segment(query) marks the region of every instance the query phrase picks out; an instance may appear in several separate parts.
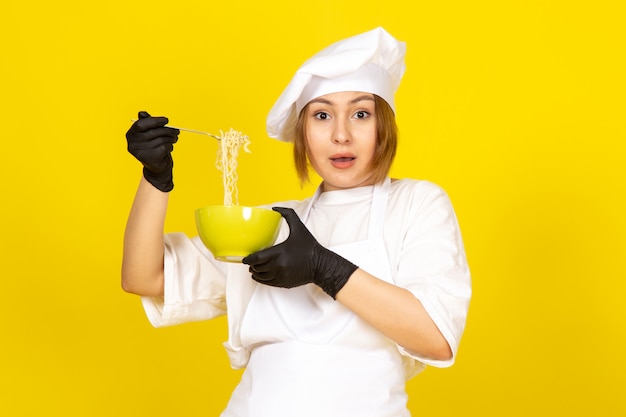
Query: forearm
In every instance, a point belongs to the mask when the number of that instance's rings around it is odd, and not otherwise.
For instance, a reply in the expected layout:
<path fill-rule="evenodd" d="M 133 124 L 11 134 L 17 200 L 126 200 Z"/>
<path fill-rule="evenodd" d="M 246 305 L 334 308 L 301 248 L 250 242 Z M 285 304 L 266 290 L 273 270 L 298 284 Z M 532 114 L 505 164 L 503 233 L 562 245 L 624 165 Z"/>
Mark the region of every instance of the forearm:
<path fill-rule="evenodd" d="M 168 194 L 160 191 L 154 187 L 142 177 L 131 210 L 125 230 L 122 267 L 122 287 L 125 291 L 146 296 L 163 296 L 164 268 L 163 264 L 164 254 L 164 246 L 163 231 L 168 201 Z"/>
<path fill-rule="evenodd" d="M 345 285 L 337 294 L 336 299 L 376 329 L 406 349 L 419 355 L 437 360 L 447 360 L 453 356 L 449 345 L 418 299 L 412 293 L 405 289 L 386 282 L 371 275 L 361 269 L 357 269 L 351 276 Z"/>

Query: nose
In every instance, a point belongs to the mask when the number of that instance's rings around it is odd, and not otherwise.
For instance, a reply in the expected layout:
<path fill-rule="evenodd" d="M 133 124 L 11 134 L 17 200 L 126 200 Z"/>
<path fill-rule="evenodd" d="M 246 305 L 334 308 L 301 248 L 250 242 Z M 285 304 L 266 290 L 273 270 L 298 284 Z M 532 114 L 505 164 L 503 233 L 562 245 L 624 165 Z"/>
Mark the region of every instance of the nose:
<path fill-rule="evenodd" d="M 336 123 L 333 132 L 332 139 L 333 143 L 339 144 L 343 144 L 351 142 L 351 133 L 349 127 L 348 122 L 339 119 Z"/>

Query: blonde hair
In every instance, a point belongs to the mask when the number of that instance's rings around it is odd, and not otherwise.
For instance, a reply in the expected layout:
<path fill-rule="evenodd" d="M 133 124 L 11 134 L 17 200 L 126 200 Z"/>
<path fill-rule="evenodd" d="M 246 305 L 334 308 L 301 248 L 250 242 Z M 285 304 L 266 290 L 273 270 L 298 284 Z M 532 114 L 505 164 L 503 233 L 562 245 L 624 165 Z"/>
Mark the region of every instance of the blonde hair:
<path fill-rule="evenodd" d="M 375 183 L 380 183 L 387 177 L 396 154 L 398 138 L 398 130 L 394 113 L 390 106 L 385 100 L 374 94 L 376 125 L 376 145 L 372 169 L 373 173 L 372 178 Z M 297 117 L 295 117 L 295 110 L 291 112 L 293 116 L 288 120 L 284 131 L 286 138 L 292 137 L 294 145 L 293 149 L 294 161 L 297 174 L 302 186 L 309 181 L 309 173 L 310 163 L 308 155 L 308 151 L 305 128 L 305 115 L 308 105 L 308 103 L 301 111 Z"/>

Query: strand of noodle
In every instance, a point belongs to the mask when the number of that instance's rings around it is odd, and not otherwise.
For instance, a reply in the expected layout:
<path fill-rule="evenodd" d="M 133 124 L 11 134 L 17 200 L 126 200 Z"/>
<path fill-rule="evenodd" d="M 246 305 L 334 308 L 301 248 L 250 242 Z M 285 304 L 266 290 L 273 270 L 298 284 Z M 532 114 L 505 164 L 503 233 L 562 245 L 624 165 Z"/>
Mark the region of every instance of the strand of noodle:
<path fill-rule="evenodd" d="M 222 176 L 224 191 L 224 206 L 238 205 L 238 194 L 237 183 L 238 177 L 237 170 L 237 160 L 240 146 L 244 146 L 244 151 L 249 152 L 248 146 L 250 142 L 247 136 L 231 128 L 226 134 L 220 131 L 221 137 L 216 163 L 217 168 L 222 172 Z"/>

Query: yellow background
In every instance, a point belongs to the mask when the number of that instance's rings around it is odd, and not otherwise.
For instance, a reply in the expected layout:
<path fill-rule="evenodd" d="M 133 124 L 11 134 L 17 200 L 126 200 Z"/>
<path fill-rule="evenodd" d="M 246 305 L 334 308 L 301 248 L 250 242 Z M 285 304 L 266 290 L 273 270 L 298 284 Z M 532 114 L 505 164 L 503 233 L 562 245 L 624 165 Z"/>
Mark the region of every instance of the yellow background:
<path fill-rule="evenodd" d="M 461 224 L 473 276 L 475 294 L 456 366 L 443 370 L 430 368 L 408 384 L 413 414 L 435 416 L 624 415 L 626 318 L 625 126 L 625 12 L 622 1 L 335 1 L 329 2 L 271 1 L 31 1 L 4 0 L 0 9 L 1 162 L 0 411 L 2 416 L 218 416 L 240 374 L 230 368 L 221 344 L 227 335 L 223 319 L 156 330 L 149 326 L 137 297 L 122 292 L 119 282 L 123 229 L 141 171 L 138 163 L 127 153 L 124 135 L 138 109 L 169 116 L 172 124 L 219 133 L 232 127 L 250 134 L 253 153 L 240 157 L 239 184 L 242 204 L 257 204 L 309 195 L 313 188 L 300 189 L 291 164 L 289 146 L 266 138 L 264 124 L 266 112 L 303 60 L 335 40 L 381 25 L 408 44 L 407 72 L 397 98 L 401 143 L 393 176 L 429 179 L 443 186 L 451 196 Z M 193 209 L 222 199 L 221 183 L 213 164 L 216 144 L 207 138 L 183 133 L 175 151 L 175 180 L 166 229 L 194 234 Z"/>

